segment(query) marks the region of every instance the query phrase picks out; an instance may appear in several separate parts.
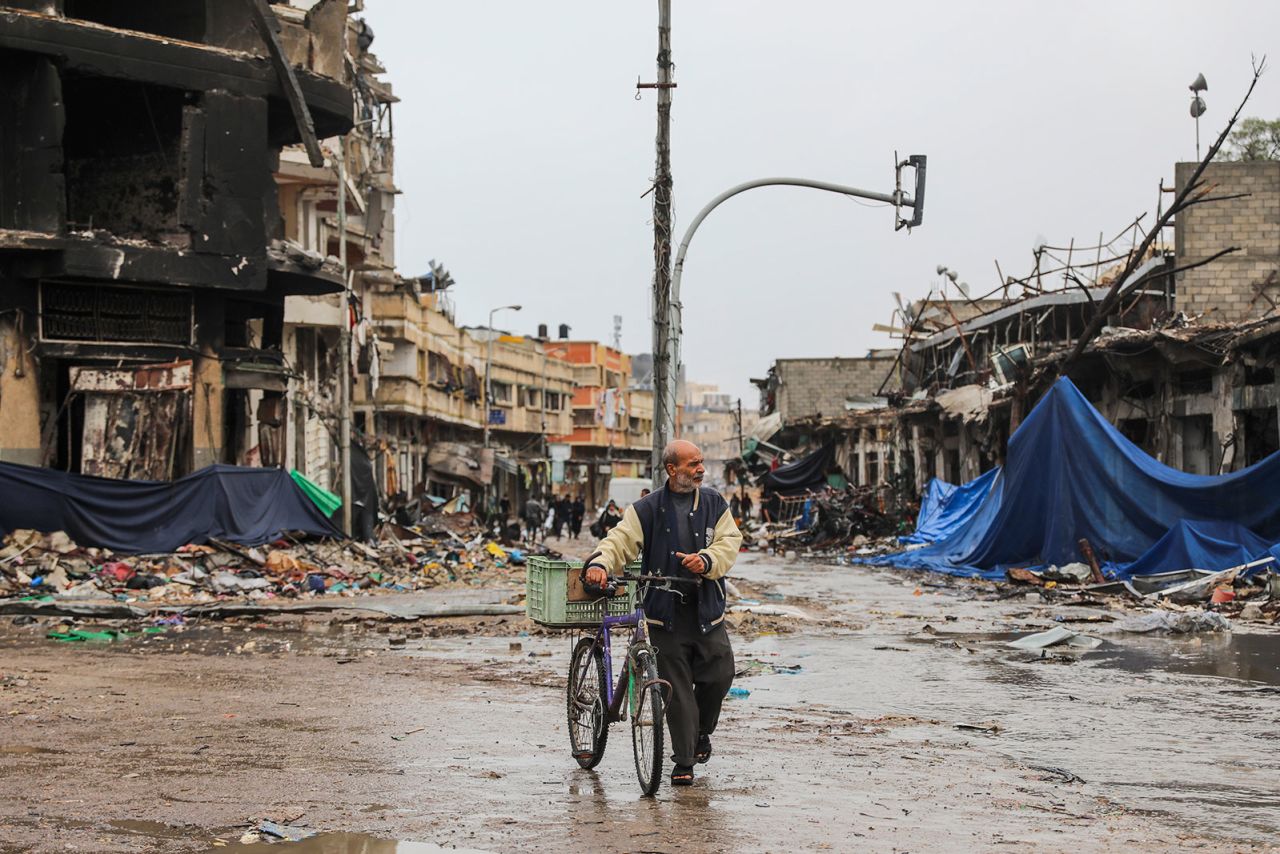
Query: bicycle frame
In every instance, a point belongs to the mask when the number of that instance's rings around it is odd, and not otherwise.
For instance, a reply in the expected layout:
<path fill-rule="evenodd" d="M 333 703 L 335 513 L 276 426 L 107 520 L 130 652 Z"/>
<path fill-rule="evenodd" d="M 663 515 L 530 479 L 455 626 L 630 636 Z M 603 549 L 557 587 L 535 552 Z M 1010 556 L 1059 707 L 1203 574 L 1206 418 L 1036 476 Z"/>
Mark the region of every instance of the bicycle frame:
<path fill-rule="evenodd" d="M 596 637 L 601 646 L 606 670 L 606 704 L 608 712 L 608 721 L 612 723 L 622 720 L 621 711 L 623 697 L 628 693 L 624 689 L 624 680 L 627 678 L 631 652 L 637 645 L 648 646 L 648 625 L 646 621 L 643 606 L 638 606 L 636 610 L 630 614 L 612 617 L 604 616 Z M 634 629 L 628 647 L 628 657 L 624 661 L 616 683 L 613 677 L 611 649 L 611 628 L 630 627 Z"/>

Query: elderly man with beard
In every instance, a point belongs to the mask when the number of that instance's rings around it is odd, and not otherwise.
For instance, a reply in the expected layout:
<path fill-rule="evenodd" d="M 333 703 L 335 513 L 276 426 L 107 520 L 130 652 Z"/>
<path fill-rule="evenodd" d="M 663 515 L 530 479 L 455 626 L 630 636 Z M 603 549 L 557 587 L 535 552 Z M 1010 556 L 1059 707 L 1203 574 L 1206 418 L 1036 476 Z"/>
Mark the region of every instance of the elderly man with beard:
<path fill-rule="evenodd" d="M 702 452 L 691 442 L 676 440 L 667 445 L 662 456 L 668 478 L 665 486 L 633 503 L 586 563 L 586 581 L 601 587 L 640 553 L 646 573 L 700 580 L 696 587 L 683 585 L 677 590 L 650 590 L 643 602 L 661 677 L 672 685 L 667 715 L 674 766 L 670 780 L 675 786 L 692 784 L 694 763 L 705 763 L 711 755 L 711 738 L 735 672 L 734 658 L 725 626 L 725 576 L 736 560 L 742 538 L 725 499 L 716 490 L 700 486 L 705 474 Z"/>

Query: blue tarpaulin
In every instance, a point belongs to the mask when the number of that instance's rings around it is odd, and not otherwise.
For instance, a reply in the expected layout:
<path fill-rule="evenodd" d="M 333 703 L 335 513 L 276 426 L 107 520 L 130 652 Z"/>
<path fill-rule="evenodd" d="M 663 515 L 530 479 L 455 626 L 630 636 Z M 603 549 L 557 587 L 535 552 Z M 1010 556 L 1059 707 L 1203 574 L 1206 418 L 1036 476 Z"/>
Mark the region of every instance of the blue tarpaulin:
<path fill-rule="evenodd" d="M 203 543 L 213 538 L 251 546 L 270 541 L 289 531 L 336 537 L 343 535 L 304 494 L 287 472 L 280 469 L 213 465 L 173 482 L 115 480 L 0 462 L 0 536 L 24 527 L 44 532 L 65 531 L 78 545 L 107 548 L 120 553 L 170 552 L 188 543 Z"/>
<path fill-rule="evenodd" d="M 963 525 L 986 498 L 1000 471 L 998 467 L 965 484 L 956 485 L 934 478 L 929 483 L 921 503 L 915 533 L 899 538 L 902 543 L 931 543 L 945 539 Z"/>
<path fill-rule="evenodd" d="M 1274 454 L 1242 471 L 1216 476 L 1187 474 L 1160 463 L 1129 441 L 1100 415 L 1067 378 L 1059 379 L 1011 437 L 1005 467 L 995 474 L 985 497 L 962 518 L 952 518 L 951 533 L 923 548 L 868 560 L 873 563 L 967 575 L 1001 577 L 1007 568 L 1061 565 L 1080 560 L 1078 540 L 1088 538 L 1110 576 L 1118 577 L 1190 568 L 1223 569 L 1267 554 L 1280 540 L 1280 454 Z"/>

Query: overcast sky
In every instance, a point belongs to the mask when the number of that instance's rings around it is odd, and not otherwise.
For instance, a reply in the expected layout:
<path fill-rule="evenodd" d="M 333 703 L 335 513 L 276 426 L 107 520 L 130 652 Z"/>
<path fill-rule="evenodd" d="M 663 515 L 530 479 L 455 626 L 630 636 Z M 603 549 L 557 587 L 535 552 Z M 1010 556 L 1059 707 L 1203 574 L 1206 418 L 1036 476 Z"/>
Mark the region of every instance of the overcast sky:
<path fill-rule="evenodd" d="M 1155 206 L 1158 183 L 1196 151 L 1187 85 L 1202 71 L 1210 86 L 1200 134 L 1207 147 L 1248 87 L 1251 54 L 1271 54 L 1271 64 L 1244 114 L 1280 118 L 1280 2 L 1256 2 L 896 3 L 736 0 L 674 2 L 672 47 L 676 70 L 672 139 L 676 240 L 703 204 L 735 183 L 766 176 L 799 176 L 890 192 L 894 151 L 929 156 L 925 224 L 912 233 L 893 232 L 892 210 L 813 190 L 764 187 L 730 200 L 707 219 L 689 249 L 683 282 L 687 376 L 757 402 L 749 377 L 762 375 L 776 357 L 858 355 L 893 342 L 870 327 L 890 320 L 893 290 L 919 298 L 937 283 L 936 265 L 952 267 L 978 292 L 997 285 L 995 259 L 1007 275 L 1025 275 L 1036 241 L 1094 243 Z M 651 202 L 643 197 L 654 171 L 655 93 L 636 98 L 635 82 L 655 80 L 657 3 L 650 0 L 564 0 L 560 2 L 368 0 L 366 15 L 396 94 L 398 263 L 404 274 L 419 274 L 433 257 L 452 270 L 459 323 L 482 325 L 492 307 L 519 302 L 525 309 L 495 324 L 531 334 L 539 323 L 569 323 L 574 337 L 609 340 L 615 313 L 623 316 L 622 345 L 630 353 L 650 350 Z"/>

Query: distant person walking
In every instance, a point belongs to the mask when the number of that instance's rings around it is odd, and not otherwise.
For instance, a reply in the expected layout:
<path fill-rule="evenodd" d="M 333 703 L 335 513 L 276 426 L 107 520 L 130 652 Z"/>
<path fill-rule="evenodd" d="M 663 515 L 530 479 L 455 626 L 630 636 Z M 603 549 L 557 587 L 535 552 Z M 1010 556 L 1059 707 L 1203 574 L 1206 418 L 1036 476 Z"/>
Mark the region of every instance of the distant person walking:
<path fill-rule="evenodd" d="M 573 539 L 578 539 L 580 534 L 586 511 L 585 504 L 580 494 L 576 495 L 570 506 L 570 533 Z"/>
<path fill-rule="evenodd" d="M 536 497 L 532 493 L 524 505 L 524 520 L 526 527 L 526 542 L 533 543 L 538 542 L 538 536 L 544 521 L 546 511 Z"/>

